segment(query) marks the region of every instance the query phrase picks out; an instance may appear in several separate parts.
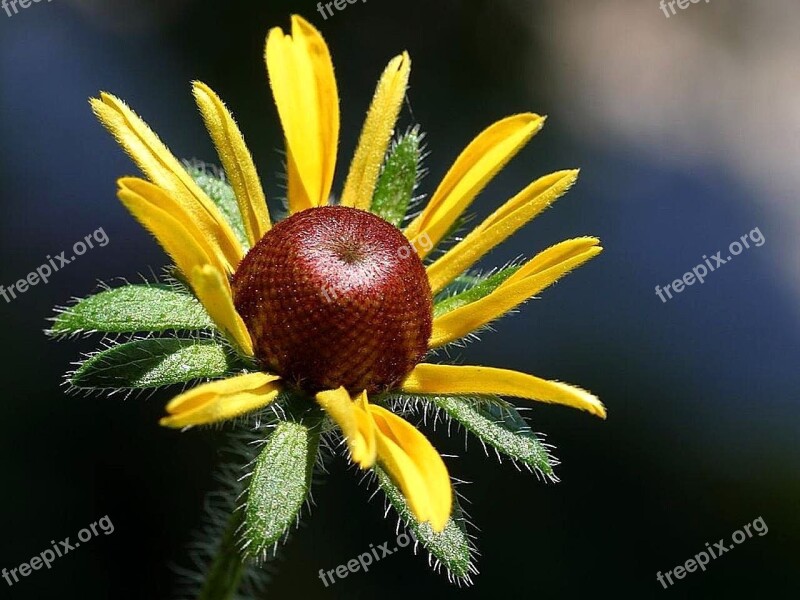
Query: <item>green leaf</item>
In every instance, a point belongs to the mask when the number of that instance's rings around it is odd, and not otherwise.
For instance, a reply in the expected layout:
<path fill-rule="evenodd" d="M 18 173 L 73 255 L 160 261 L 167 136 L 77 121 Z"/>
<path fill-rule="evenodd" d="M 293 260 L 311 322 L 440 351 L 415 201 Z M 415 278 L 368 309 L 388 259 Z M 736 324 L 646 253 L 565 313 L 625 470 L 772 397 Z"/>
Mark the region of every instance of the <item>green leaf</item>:
<path fill-rule="evenodd" d="M 455 278 L 440 294 L 447 296 L 453 295 L 470 288 L 484 281 L 488 277 L 476 274 L 465 273 Z"/>
<path fill-rule="evenodd" d="M 466 530 L 466 522 L 463 512 L 454 493 L 453 513 L 442 532 L 436 534 L 428 523 L 419 523 L 413 515 L 403 494 L 384 470 L 376 466 L 374 470 L 380 487 L 415 539 L 425 547 L 447 570 L 450 577 L 465 583 L 471 583 L 471 574 L 476 573 L 474 562 L 474 549 Z"/>
<path fill-rule="evenodd" d="M 414 127 L 393 143 L 378 179 L 370 210 L 374 213 L 397 227 L 401 226 L 405 218 L 421 173 L 420 166 L 422 155 L 421 143 L 424 136 L 419 131 L 419 127 Z"/>
<path fill-rule="evenodd" d="M 314 424 L 283 421 L 276 426 L 256 461 L 255 468 L 250 481 L 245 513 L 244 544 L 243 551 L 249 556 L 264 556 L 289 530 L 295 523 L 310 490 L 313 467 L 319 445 L 318 423 Z"/>
<path fill-rule="evenodd" d="M 503 268 L 494 274 L 484 278 L 472 276 L 462 276 L 456 284 L 457 285 L 466 283 L 469 287 L 461 292 L 445 297 L 437 302 L 434 307 L 434 317 L 440 316 L 486 297 L 494 291 L 521 268 L 517 266 Z"/>
<path fill-rule="evenodd" d="M 198 300 L 187 291 L 174 286 L 154 285 L 130 285 L 101 292 L 86 298 L 60 312 L 53 320 L 54 324 L 48 333 L 54 336 L 91 332 L 114 333 L 159 332 L 185 330 L 214 330 L 214 324 Z"/>
<path fill-rule="evenodd" d="M 237 238 L 246 250 L 250 248 L 249 241 L 246 234 L 243 220 L 233 188 L 224 177 L 224 173 L 219 168 L 208 165 L 200 161 L 185 161 L 185 166 L 187 171 L 198 185 L 215 203 L 231 226 Z"/>
<path fill-rule="evenodd" d="M 558 481 L 552 468 L 557 463 L 543 443 L 532 431 L 527 423 L 514 407 L 498 398 L 486 397 L 433 396 L 422 396 L 443 410 L 483 442 L 493 447 L 499 452 L 523 464 L 553 481 Z"/>
<path fill-rule="evenodd" d="M 188 382 L 199 379 L 219 378 L 231 373 L 235 369 L 234 359 L 223 345 L 214 340 L 168 339 L 153 338 L 128 342 L 97 353 L 85 361 L 69 378 L 69 382 L 77 388 L 89 388 L 144 389 Z"/>

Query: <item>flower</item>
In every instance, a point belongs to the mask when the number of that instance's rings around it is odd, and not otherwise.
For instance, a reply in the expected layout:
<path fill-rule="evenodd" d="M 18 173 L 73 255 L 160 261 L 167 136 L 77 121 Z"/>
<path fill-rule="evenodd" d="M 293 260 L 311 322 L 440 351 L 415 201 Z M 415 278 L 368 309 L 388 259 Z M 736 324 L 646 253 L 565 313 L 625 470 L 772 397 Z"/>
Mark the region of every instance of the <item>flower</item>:
<path fill-rule="evenodd" d="M 194 96 L 236 197 L 246 240 L 239 239 L 227 218 L 141 118 L 116 97 L 105 93 L 91 101 L 94 112 L 148 178 L 120 178 L 118 196 L 126 207 L 160 242 L 214 323 L 241 355 L 250 358 L 258 369 L 198 386 L 171 400 L 161 424 L 177 429 L 221 422 L 261 410 L 274 402 L 285 387 L 308 392 L 342 432 L 353 462 L 365 470 L 379 464 L 402 491 L 415 518 L 440 533 L 452 515 L 453 495 L 447 468 L 437 451 L 416 427 L 370 398 L 396 389 L 411 395 L 497 395 L 562 404 L 605 417 L 605 407 L 591 394 L 574 386 L 500 368 L 422 363 L 428 352 L 467 338 L 601 252 L 597 238 L 581 237 L 557 244 L 500 277 L 447 298 L 447 311 L 432 303 L 481 258 L 566 192 L 576 180 L 578 171 L 560 171 L 535 180 L 436 260 L 429 257 L 489 181 L 542 128 L 545 118 L 528 112 L 499 120 L 479 134 L 458 157 L 422 212 L 402 230 L 369 212 L 407 87 L 412 62 L 406 52 L 392 59 L 379 80 L 338 205 L 331 203 L 340 124 L 337 86 L 328 47 L 319 32 L 300 16 L 293 16 L 290 35 L 277 28 L 268 33 L 265 55 L 269 78 L 286 140 L 289 217 L 273 226 L 253 159 L 233 118 L 218 95 L 202 82 L 193 83 Z"/>

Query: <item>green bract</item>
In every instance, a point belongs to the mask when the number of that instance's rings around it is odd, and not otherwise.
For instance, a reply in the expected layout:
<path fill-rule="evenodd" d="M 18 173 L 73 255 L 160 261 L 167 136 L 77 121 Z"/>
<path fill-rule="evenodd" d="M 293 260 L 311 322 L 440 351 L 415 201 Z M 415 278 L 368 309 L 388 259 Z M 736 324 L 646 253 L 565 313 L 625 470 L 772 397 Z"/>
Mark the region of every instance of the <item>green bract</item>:
<path fill-rule="evenodd" d="M 313 468 L 317 455 L 320 437 L 318 426 L 319 420 L 314 420 L 309 424 L 285 421 L 278 424 L 267 440 L 255 463 L 255 468 L 251 476 L 246 503 L 242 550 L 248 556 L 266 556 L 269 550 L 296 524 L 300 512 L 309 495 Z"/>
<path fill-rule="evenodd" d="M 375 467 L 375 471 L 379 485 L 389 501 L 413 536 L 445 569 L 451 579 L 460 582 L 471 583 L 470 575 L 477 572 L 474 562 L 475 550 L 466 529 L 466 521 L 458 500 L 454 498 L 453 514 L 442 532 L 436 534 L 427 523 L 422 524 L 415 520 L 402 493 L 392 481 L 388 474 L 379 467 Z"/>
<path fill-rule="evenodd" d="M 214 325 L 203 307 L 185 287 L 178 285 L 149 284 L 145 285 L 130 285 L 101 292 L 60 311 L 53 319 L 53 326 L 48 332 L 55 336 L 89 333 L 125 333 L 148 332 L 161 333 L 169 331 L 192 330 L 213 330 Z"/>
<path fill-rule="evenodd" d="M 422 152 L 421 143 L 424 135 L 420 133 L 418 128 L 413 128 L 393 144 L 389 152 L 377 183 L 370 211 L 397 227 L 402 225 L 413 199 L 413 194 L 423 173 L 421 166 Z"/>
<path fill-rule="evenodd" d="M 230 374 L 235 369 L 235 359 L 227 348 L 215 340 L 171 339 L 155 338 L 126 342 L 96 353 L 83 363 L 69 378 L 69 383 L 78 388 L 129 389 L 147 389 L 205 379 L 220 378 Z"/>
<path fill-rule="evenodd" d="M 543 443 L 532 431 L 526 422 L 514 407 L 498 398 L 486 398 L 443 396 L 434 396 L 427 399 L 434 405 L 443 410 L 472 434 L 501 453 L 521 463 L 552 480 L 556 479 L 553 469 L 554 460 Z"/>

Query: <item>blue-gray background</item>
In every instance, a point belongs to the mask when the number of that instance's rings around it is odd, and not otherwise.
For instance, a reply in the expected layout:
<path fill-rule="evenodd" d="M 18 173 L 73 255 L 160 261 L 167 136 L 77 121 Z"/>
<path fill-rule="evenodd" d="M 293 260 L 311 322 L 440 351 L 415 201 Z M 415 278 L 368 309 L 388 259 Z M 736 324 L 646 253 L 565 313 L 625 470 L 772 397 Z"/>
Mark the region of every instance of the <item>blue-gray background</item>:
<path fill-rule="evenodd" d="M 238 116 L 271 198 L 280 197 L 281 136 L 262 61 L 264 35 L 270 26 L 287 26 L 289 12 L 301 12 L 319 26 L 333 50 L 343 112 L 339 186 L 377 76 L 390 57 L 407 48 L 414 60 L 410 94 L 401 125 L 422 124 L 432 153 L 424 189 L 430 192 L 460 149 L 485 125 L 507 114 L 530 109 L 550 116 L 545 129 L 475 203 L 480 217 L 539 175 L 559 168 L 582 167 L 581 181 L 568 195 L 487 259 L 486 267 L 531 254 L 567 237 L 590 234 L 601 237 L 606 252 L 463 351 L 462 361 L 514 368 L 582 385 L 598 394 L 610 409 L 607 423 L 560 407 L 534 406 L 529 419 L 558 447 L 560 484 L 547 486 L 484 453 L 479 443 L 428 432 L 460 479 L 479 533 L 480 573 L 473 589 L 459 590 L 428 570 L 424 557 L 403 551 L 326 589 L 316 576 L 393 537 L 395 524 L 343 460 L 333 462 L 329 479 L 315 490 L 316 507 L 286 549 L 270 589 L 272 598 L 401 598 L 428 592 L 442 598 L 559 597 L 618 591 L 655 599 L 671 593 L 694 598 L 751 593 L 780 596 L 798 591 L 798 340 L 798 140 L 800 136 L 797 7 L 792 1 L 693 4 L 668 19 L 655 2 L 388 1 L 357 3 L 323 21 L 312 2 L 90 1 L 37 3 L 10 18 L 0 11 L 0 254 L 0 283 L 7 286 L 101 226 L 111 240 L 11 303 L 1 301 L 3 390 L 0 406 L 0 453 L 2 468 L 0 567 L 12 568 L 107 513 L 117 528 L 9 589 L 1 580 L 2 598 L 168 598 L 186 541 L 200 520 L 204 491 L 212 488 L 218 436 L 211 432 L 179 434 L 156 426 L 169 392 L 144 399 L 66 397 L 60 384 L 67 365 L 93 346 L 90 340 L 55 343 L 41 335 L 52 306 L 94 290 L 97 279 L 130 278 L 166 263 L 164 255 L 114 198 L 115 179 L 135 169 L 93 118 L 86 99 L 103 89 L 125 98 L 181 156 L 216 159 L 190 96 L 189 81 L 200 78 L 218 91 Z M 664 305 L 653 292 L 757 226 L 766 240 Z M 655 578 L 761 515 L 770 529 L 664 591 Z"/>

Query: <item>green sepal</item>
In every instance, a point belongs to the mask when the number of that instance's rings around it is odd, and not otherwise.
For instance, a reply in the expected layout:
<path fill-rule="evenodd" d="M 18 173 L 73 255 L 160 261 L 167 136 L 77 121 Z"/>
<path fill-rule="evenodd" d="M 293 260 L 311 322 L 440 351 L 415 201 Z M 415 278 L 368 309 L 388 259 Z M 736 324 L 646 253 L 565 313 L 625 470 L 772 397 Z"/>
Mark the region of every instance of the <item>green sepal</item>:
<path fill-rule="evenodd" d="M 502 269 L 491 275 L 485 277 L 473 276 L 462 276 L 455 281 L 455 286 L 467 287 L 463 291 L 452 293 L 455 288 L 451 287 L 449 292 L 441 295 L 434 307 L 434 318 L 442 315 L 484 298 L 493 292 L 503 283 L 519 270 L 520 266 L 510 266 Z"/>
<path fill-rule="evenodd" d="M 504 401 L 496 397 L 431 396 L 421 397 L 445 412 L 483 442 L 505 455 L 552 481 L 558 481 L 553 469 L 558 462 L 516 409 Z"/>
<path fill-rule="evenodd" d="M 436 534 L 428 523 L 420 523 L 413 515 L 403 494 L 384 470 L 377 466 L 373 468 L 376 475 L 379 486 L 414 538 L 418 542 L 446 569 L 449 577 L 459 582 L 471 584 L 471 575 L 477 572 L 475 566 L 475 549 L 466 530 L 466 518 L 455 494 L 453 496 L 453 512 L 443 531 Z"/>
<path fill-rule="evenodd" d="M 234 232 L 238 240 L 246 250 L 250 247 L 246 233 L 243 220 L 233 188 L 226 179 L 223 172 L 217 167 L 212 167 L 199 161 L 186 161 L 185 166 L 187 171 L 198 185 L 211 199 L 220 210 Z"/>
<path fill-rule="evenodd" d="M 374 213 L 397 227 L 401 226 L 406 216 L 421 174 L 422 149 L 421 144 L 424 135 L 420 134 L 418 127 L 414 127 L 392 144 L 377 182 L 370 210 Z"/>
<path fill-rule="evenodd" d="M 149 332 L 160 333 L 168 331 L 195 330 L 213 330 L 215 326 L 199 301 L 180 285 L 140 284 L 110 289 L 88 297 L 67 308 L 59 309 L 59 313 L 53 318 L 53 327 L 47 332 L 53 337 L 87 333 L 126 333 Z"/>
<path fill-rule="evenodd" d="M 69 383 L 76 388 L 87 389 L 146 389 L 184 383 L 196 380 L 220 378 L 230 374 L 236 370 L 236 360 L 226 346 L 213 339 L 203 340 L 168 338 L 153 338 L 132 341 L 120 344 L 94 354 L 84 362 L 68 378 Z"/>
<path fill-rule="evenodd" d="M 308 496 L 311 486 L 313 470 L 320 441 L 319 416 L 304 422 L 282 421 L 276 425 L 255 462 L 255 467 L 249 482 L 243 531 L 242 551 L 248 556 L 265 558 L 273 546 L 287 535 L 292 526 L 296 524 L 300 512 Z"/>

